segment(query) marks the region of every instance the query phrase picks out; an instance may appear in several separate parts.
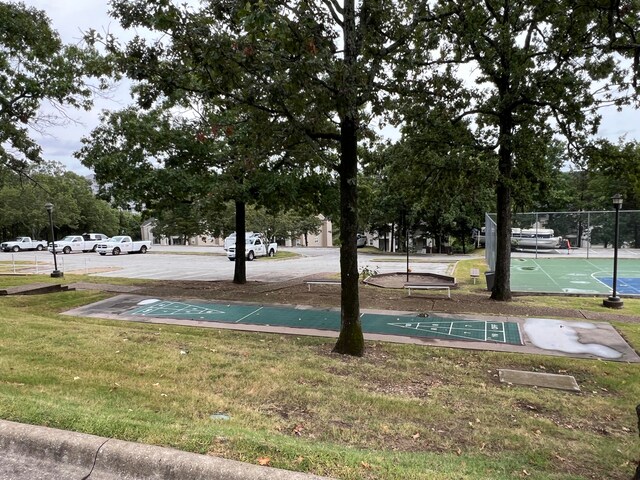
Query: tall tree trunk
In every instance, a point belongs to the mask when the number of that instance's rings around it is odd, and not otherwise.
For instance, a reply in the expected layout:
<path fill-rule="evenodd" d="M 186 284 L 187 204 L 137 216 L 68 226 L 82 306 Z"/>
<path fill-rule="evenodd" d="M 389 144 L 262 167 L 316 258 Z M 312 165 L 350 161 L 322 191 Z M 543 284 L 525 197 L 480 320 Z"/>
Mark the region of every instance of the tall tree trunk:
<path fill-rule="evenodd" d="M 339 353 L 357 356 L 362 356 L 364 352 L 364 341 L 359 312 L 359 277 L 357 257 L 357 142 L 355 126 L 352 122 L 344 121 L 342 128 L 342 144 L 340 180 L 341 209 L 340 230 L 341 304 L 341 329 L 339 337 L 333 351 Z"/>
<path fill-rule="evenodd" d="M 246 228 L 245 224 L 246 218 L 246 204 L 242 201 L 235 201 L 235 207 L 236 213 L 235 217 L 236 239 L 236 253 L 233 283 L 240 284 L 246 284 L 246 261 L 245 257 L 246 239 Z"/>
<path fill-rule="evenodd" d="M 357 227 L 358 223 L 357 200 L 357 171 L 358 159 L 357 155 L 358 113 L 356 83 L 354 77 L 357 56 L 355 10 L 355 0 L 345 0 L 343 9 L 344 13 L 344 73 L 341 96 L 339 100 L 340 130 L 340 142 L 341 146 L 339 171 L 340 181 L 340 208 L 341 212 L 340 227 L 341 305 L 341 330 L 333 352 L 358 356 L 364 355 L 364 342 L 359 309 L 359 276 L 357 260 Z"/>
<path fill-rule="evenodd" d="M 496 262 L 494 284 L 492 291 L 491 298 L 495 300 L 506 301 L 511 300 L 512 296 L 510 288 L 510 265 L 511 243 L 511 182 L 513 165 L 512 164 L 512 149 L 511 145 L 513 132 L 513 116 L 511 112 L 505 112 L 500 120 L 499 159 L 499 176 L 496 189 L 497 197 L 497 229 Z"/>

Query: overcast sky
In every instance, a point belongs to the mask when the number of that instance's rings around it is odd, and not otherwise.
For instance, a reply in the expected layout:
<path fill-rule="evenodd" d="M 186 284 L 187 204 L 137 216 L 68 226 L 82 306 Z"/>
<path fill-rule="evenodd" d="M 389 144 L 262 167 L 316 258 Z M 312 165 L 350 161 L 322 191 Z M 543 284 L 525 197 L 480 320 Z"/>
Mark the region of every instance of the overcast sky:
<path fill-rule="evenodd" d="M 92 129 L 98 125 L 98 113 L 104 109 L 114 110 L 122 108 L 131 103 L 127 84 L 122 84 L 113 94 L 110 99 L 95 99 L 96 106 L 91 112 L 70 111 L 68 112 L 78 123 L 48 130 L 45 136 L 34 134 L 36 139 L 42 146 L 45 158 L 63 163 L 69 169 L 83 175 L 91 173 L 73 157 L 73 152 L 81 147 L 80 139 L 84 136 L 88 136 Z M 108 16 L 108 0 L 24 0 L 25 4 L 46 11 L 53 24 L 65 43 L 76 43 L 80 41 L 83 32 L 92 28 L 100 32 L 109 31 L 121 39 L 123 34 L 117 22 Z M 603 120 L 599 134 L 615 142 L 621 136 L 626 135 L 627 140 L 640 140 L 640 111 L 629 109 L 617 113 L 613 107 L 602 111 Z M 132 34 L 124 34 L 128 39 Z"/>

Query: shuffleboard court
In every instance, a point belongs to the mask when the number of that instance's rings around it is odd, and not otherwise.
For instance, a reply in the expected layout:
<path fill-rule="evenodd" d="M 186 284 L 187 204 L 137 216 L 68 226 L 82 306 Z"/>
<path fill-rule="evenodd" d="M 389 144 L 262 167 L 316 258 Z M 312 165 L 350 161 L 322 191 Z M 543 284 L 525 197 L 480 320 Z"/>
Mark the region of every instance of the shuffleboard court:
<path fill-rule="evenodd" d="M 173 301 L 148 299 L 140 302 L 135 308 L 124 311 L 125 315 L 136 317 L 165 318 L 237 324 L 245 324 L 340 331 L 340 315 L 338 311 L 314 309 L 301 309 L 297 308 L 198 302 L 194 301 Z M 523 345 L 517 322 L 473 320 L 454 320 L 449 318 L 366 313 L 361 315 L 361 321 L 364 333 L 368 333 L 482 342 L 490 342 L 515 345 Z"/>
<path fill-rule="evenodd" d="M 511 264 L 511 291 L 522 293 L 550 293 L 588 295 L 610 295 L 612 291 L 613 281 L 612 277 L 613 263 L 612 259 L 603 259 L 567 258 L 513 258 Z M 640 295 L 640 259 L 619 259 L 618 264 L 617 294 L 629 296 Z"/>

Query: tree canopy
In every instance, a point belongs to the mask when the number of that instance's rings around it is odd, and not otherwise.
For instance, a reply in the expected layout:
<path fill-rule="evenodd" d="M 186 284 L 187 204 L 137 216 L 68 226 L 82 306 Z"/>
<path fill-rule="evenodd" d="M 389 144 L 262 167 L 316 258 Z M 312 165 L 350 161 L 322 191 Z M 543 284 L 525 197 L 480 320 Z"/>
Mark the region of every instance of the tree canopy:
<path fill-rule="evenodd" d="M 1 174 L 0 193 L 0 233 L 3 238 L 24 235 L 43 238 L 48 236 L 48 216 L 44 207 L 45 203 L 53 203 L 55 207 L 56 236 L 70 234 L 81 234 L 87 232 L 96 232 L 112 235 L 124 233 L 120 211 L 112 207 L 106 202 L 95 197 L 89 180 L 54 164 L 43 164 L 29 169 L 25 173 L 31 180 L 25 181 L 18 173 L 8 170 Z M 125 233 L 135 236 L 139 235 L 139 221 L 138 228 Z"/>
<path fill-rule="evenodd" d="M 43 131 L 49 126 L 70 120 L 63 113 L 66 106 L 88 109 L 91 105 L 92 87 L 87 81 L 87 72 L 102 79 L 94 51 L 76 46 L 63 44 L 58 34 L 51 27 L 51 22 L 43 11 L 28 7 L 21 3 L 1 1 L 0 6 L 0 166 L 24 173 L 30 164 L 42 162 L 41 149 L 28 130 Z M 43 114 L 40 108 L 46 102 L 52 103 L 60 114 Z M 105 86 L 102 82 L 94 86 L 98 88 Z"/>
<path fill-rule="evenodd" d="M 602 81 L 612 91 L 616 81 L 620 81 L 621 61 L 602 34 L 601 28 L 607 21 L 607 10 L 599 8 L 597 3 L 569 1 L 551 2 L 524 0 L 489 0 L 482 2 L 470 0 L 439 1 L 439 10 L 446 19 L 442 25 L 443 42 L 442 53 L 449 63 L 462 63 L 474 69 L 473 84 L 464 86 L 462 98 L 468 99 L 467 105 L 460 105 L 454 119 L 473 119 L 474 137 L 488 151 L 495 151 L 498 173 L 496 184 L 497 238 L 497 261 L 492 299 L 507 300 L 511 298 L 509 277 L 510 273 L 511 219 L 515 186 L 526 186 L 530 178 L 540 183 L 550 174 L 545 159 L 554 135 L 563 135 L 573 149 L 583 146 L 586 138 L 595 133 L 600 119 L 596 110 L 600 101 L 612 102 L 611 96 L 600 97 L 595 85 Z"/>

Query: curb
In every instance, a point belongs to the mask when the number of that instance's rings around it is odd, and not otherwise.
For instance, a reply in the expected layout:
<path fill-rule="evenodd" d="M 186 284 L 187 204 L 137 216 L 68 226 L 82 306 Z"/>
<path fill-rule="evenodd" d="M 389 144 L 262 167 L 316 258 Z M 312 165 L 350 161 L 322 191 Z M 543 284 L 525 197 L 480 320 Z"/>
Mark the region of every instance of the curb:
<path fill-rule="evenodd" d="M 106 438 L 85 434 L 0 420 L 0 458 L 28 458 L 36 464 L 57 466 L 83 472 L 85 480 L 108 480 L 112 479 L 127 480 L 193 480 L 199 479 L 206 480 L 329 480 L 324 477 L 260 466 L 167 448 Z"/>

